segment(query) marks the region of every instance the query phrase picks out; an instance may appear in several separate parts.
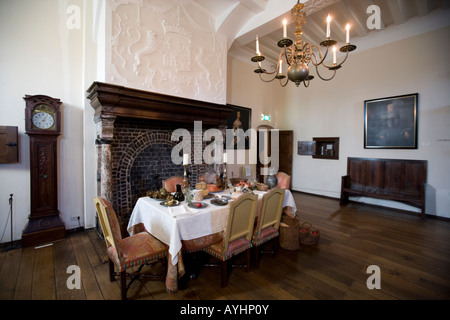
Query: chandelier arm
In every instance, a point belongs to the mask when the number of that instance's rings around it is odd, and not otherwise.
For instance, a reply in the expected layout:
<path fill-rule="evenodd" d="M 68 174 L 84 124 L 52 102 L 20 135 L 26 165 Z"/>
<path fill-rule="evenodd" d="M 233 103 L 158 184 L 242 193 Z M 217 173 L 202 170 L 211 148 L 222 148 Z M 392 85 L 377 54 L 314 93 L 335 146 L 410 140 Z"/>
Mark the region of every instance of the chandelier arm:
<path fill-rule="evenodd" d="M 294 55 L 291 48 L 284 47 L 283 51 L 280 53 L 280 57 L 282 57 L 284 53 L 284 55 L 286 62 L 290 67 L 291 65 L 291 57 L 294 56 Z"/>
<path fill-rule="evenodd" d="M 286 77 L 286 80 L 284 84 L 283 83 L 281 78 L 280 81 L 280 85 L 283 87 L 287 87 L 285 86 L 289 83 L 289 79 L 290 78 Z"/>
<path fill-rule="evenodd" d="M 319 69 L 316 65 L 316 72 L 319 77 L 320 78 L 325 81 L 329 81 L 333 79 L 336 73 L 336 70 L 333 70 L 333 73 L 331 77 L 330 78 L 326 78 L 322 77 L 319 71 Z"/>
<path fill-rule="evenodd" d="M 278 75 L 279 71 L 280 70 L 276 67 L 273 71 L 267 71 L 267 70 L 262 68 L 262 65 L 260 65 L 259 68 L 260 72 L 256 72 L 259 73 L 261 79 L 262 79 L 261 76 L 263 74 L 271 75 L 275 74 L 275 78 Z M 271 80 L 267 82 L 273 81 Z"/>
<path fill-rule="evenodd" d="M 336 66 L 339 67 L 347 60 L 348 56 L 348 51 L 346 51 L 346 54 L 344 59 L 341 63 Z"/>
<path fill-rule="evenodd" d="M 316 65 L 313 61 L 313 65 L 317 67 L 318 66 L 322 64 L 325 60 L 328 54 L 328 46 L 323 57 L 322 56 L 322 52 L 318 46 L 314 45 L 311 46 L 313 47 L 314 49 L 315 47 L 319 54 L 319 58 L 322 59 Z M 313 53 L 313 54 L 316 60 L 317 62 L 317 57 L 315 53 Z"/>
<path fill-rule="evenodd" d="M 322 65 L 327 68 L 330 69 L 337 69 L 341 67 L 343 63 L 347 60 L 348 56 L 348 51 L 346 51 L 346 54 L 343 61 L 341 63 L 334 65 L 334 64 L 330 66 L 329 66 L 324 63 Z M 327 51 L 328 53 L 328 50 Z"/>
<path fill-rule="evenodd" d="M 304 80 L 303 83 L 306 89 L 307 88 L 308 88 L 310 84 L 310 80 Z"/>
<path fill-rule="evenodd" d="M 276 77 L 275 75 L 272 79 L 266 80 L 262 77 L 262 73 L 260 73 L 259 76 L 262 81 L 267 83 L 271 82 L 276 79 Z M 266 72 L 263 74 L 269 74 L 271 73 L 266 73 Z"/>

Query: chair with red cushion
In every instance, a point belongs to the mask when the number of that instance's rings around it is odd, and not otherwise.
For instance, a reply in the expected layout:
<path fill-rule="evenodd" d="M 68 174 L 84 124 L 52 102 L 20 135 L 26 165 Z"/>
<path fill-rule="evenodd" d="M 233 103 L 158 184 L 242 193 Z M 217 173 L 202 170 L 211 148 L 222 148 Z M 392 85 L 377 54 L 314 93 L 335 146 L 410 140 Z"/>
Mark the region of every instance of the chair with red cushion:
<path fill-rule="evenodd" d="M 277 186 L 278 187 L 280 188 L 289 190 L 290 188 L 290 183 L 291 179 L 290 175 L 280 171 L 281 172 L 277 172 L 275 175 L 277 178 L 278 183 Z"/>
<path fill-rule="evenodd" d="M 140 272 L 144 266 L 157 261 L 163 261 L 164 265 L 167 266 L 168 246 L 161 242 L 146 231 L 137 233 L 125 238 L 122 238 L 117 217 L 114 210 L 109 202 L 101 197 L 95 197 L 94 200 L 98 216 L 106 244 L 109 261 L 110 281 L 116 281 L 114 269 L 115 267 L 120 275 L 121 291 L 121 296 L 123 300 L 127 300 L 127 291 L 132 282 L 141 276 L 143 276 Z M 158 280 L 164 279 L 165 273 L 164 270 L 162 275 L 151 275 L 151 279 Z M 133 276 L 128 284 L 126 284 L 127 272 Z M 130 272 L 134 268 L 139 268 L 134 272 Z"/>
<path fill-rule="evenodd" d="M 171 193 L 176 192 L 176 185 L 179 184 L 182 186 L 183 186 L 183 177 L 179 176 L 174 176 L 162 181 L 162 185 L 167 191 Z"/>
<path fill-rule="evenodd" d="M 221 275 L 221 286 L 226 287 L 228 280 L 228 272 L 227 270 L 229 261 L 235 256 L 245 252 L 247 261 L 245 266 L 247 271 L 250 271 L 251 265 L 251 253 L 250 249 L 252 246 L 252 238 L 254 226 L 257 203 L 258 195 L 248 193 L 241 196 L 235 200 L 230 204 L 226 227 L 224 231 L 222 240 L 203 249 L 207 253 L 220 261 Z"/>
<path fill-rule="evenodd" d="M 272 189 L 267 193 L 263 195 L 261 211 L 257 218 L 256 227 L 253 234 L 252 242 L 254 253 L 254 267 L 259 267 L 259 257 L 261 250 L 263 244 L 272 240 L 274 248 L 271 252 L 275 254 L 278 248 L 279 231 L 279 227 L 282 213 L 285 190 L 278 187 Z"/>

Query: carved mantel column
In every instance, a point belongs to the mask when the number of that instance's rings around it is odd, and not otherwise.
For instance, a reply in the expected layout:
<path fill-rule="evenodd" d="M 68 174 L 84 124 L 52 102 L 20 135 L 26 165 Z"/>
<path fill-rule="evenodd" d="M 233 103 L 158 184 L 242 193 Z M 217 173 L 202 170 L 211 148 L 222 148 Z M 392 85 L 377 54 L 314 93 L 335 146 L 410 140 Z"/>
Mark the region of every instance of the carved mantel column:
<path fill-rule="evenodd" d="M 113 184 L 112 177 L 112 143 L 114 138 L 113 134 L 114 128 L 115 116 L 101 116 L 96 119 L 96 131 L 97 161 L 97 194 L 105 198 L 109 201 L 112 201 L 113 196 L 113 192 L 112 188 Z"/>

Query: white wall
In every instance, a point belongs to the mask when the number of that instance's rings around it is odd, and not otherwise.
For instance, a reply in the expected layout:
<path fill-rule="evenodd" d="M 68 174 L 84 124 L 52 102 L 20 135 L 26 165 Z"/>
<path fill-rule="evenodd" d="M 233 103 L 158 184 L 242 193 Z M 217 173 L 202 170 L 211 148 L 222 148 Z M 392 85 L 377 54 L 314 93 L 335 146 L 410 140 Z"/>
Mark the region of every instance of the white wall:
<path fill-rule="evenodd" d="M 309 89 L 290 88 L 287 92 L 291 96 L 283 126 L 295 128 L 295 141 L 310 140 L 314 137 L 340 137 L 340 157 L 339 161 L 314 159 L 309 156 L 294 155 L 294 175 L 292 181 L 292 189 L 339 198 L 341 176 L 346 173 L 346 157 L 366 157 L 428 160 L 428 176 L 427 213 L 441 216 L 450 217 L 450 172 L 448 168 L 450 153 L 450 70 L 447 53 L 450 48 L 449 42 L 441 40 L 450 36 L 450 27 L 431 32 L 359 53 L 354 52 L 334 80 L 327 82 L 314 81 Z M 408 150 L 364 149 L 363 143 L 364 123 L 364 100 L 414 93 L 419 93 L 418 130 L 418 150 Z M 416 208 L 369 199 L 371 203 L 396 207 L 416 211 Z M 300 103 L 295 102 L 300 94 L 302 98 Z"/>
<path fill-rule="evenodd" d="M 265 83 L 260 80 L 258 75 L 252 71 L 256 68 L 235 58 L 228 56 L 228 66 L 227 99 L 227 103 L 252 109 L 251 122 L 251 128 L 256 129 L 260 126 L 264 125 L 268 125 L 276 129 L 279 128 L 280 123 L 283 119 L 281 116 L 280 111 L 284 103 L 283 94 L 286 91 L 278 85 L 278 80 L 275 82 Z M 238 151 L 234 152 L 235 165 L 228 165 L 228 175 L 230 178 L 233 171 L 235 177 L 240 176 L 240 169 L 243 164 L 237 160 L 244 159 L 248 162 L 250 158 L 247 151 L 243 158 L 238 158 Z M 271 121 L 264 121 L 260 119 L 262 114 L 271 115 Z M 256 165 L 252 165 L 252 177 L 256 178 Z M 228 150 L 227 153 L 234 153 Z"/>
<path fill-rule="evenodd" d="M 448 41 L 441 41 L 449 38 L 450 28 L 446 27 L 404 40 L 398 41 L 366 51 L 353 52 L 333 81 L 325 82 L 316 77 L 309 88 L 297 87 L 292 84 L 283 89 L 274 89 L 280 85 L 262 83 L 253 72 L 253 67 L 236 59 L 229 59 L 229 102 L 253 108 L 253 114 L 259 114 L 265 107 L 276 115 L 276 128 L 294 130 L 294 151 L 292 185 L 293 190 L 339 198 L 340 192 L 341 176 L 346 174 L 346 157 L 366 157 L 428 160 L 427 214 L 450 217 L 450 172 L 448 168 L 450 156 L 450 67 L 447 54 L 450 48 Z M 382 150 L 364 149 L 363 141 L 364 133 L 364 100 L 414 93 L 419 93 L 418 150 Z M 311 141 L 313 137 L 340 137 L 340 160 L 313 159 L 309 156 L 297 156 L 297 141 Z M 357 200 L 414 211 L 416 208 L 393 202 L 362 198 Z M 254 118 L 253 127 L 259 125 Z"/>
<path fill-rule="evenodd" d="M 25 133 L 25 123 L 24 118 L 25 104 L 23 97 L 27 95 L 43 94 L 62 100 L 62 133 L 58 140 L 59 208 L 67 229 L 78 227 L 78 222 L 70 219 L 74 216 L 80 216 L 82 225 L 84 224 L 83 193 L 83 128 L 84 88 L 82 88 L 83 66 L 83 38 L 82 27 L 75 29 L 69 29 L 66 24 L 70 14 L 66 13 L 67 8 L 74 3 L 80 8 L 81 16 L 83 12 L 83 1 L 66 1 L 42 0 L 38 1 L 16 0 L 14 1 L 0 1 L 0 42 L 2 46 L 0 53 L 0 125 L 18 126 L 20 138 L 20 164 L 0 165 L 0 226 L 3 237 L 0 242 L 8 242 L 11 238 L 8 218 L 9 210 L 9 193 L 13 194 L 14 231 L 13 240 L 20 239 L 30 213 L 29 137 Z"/>

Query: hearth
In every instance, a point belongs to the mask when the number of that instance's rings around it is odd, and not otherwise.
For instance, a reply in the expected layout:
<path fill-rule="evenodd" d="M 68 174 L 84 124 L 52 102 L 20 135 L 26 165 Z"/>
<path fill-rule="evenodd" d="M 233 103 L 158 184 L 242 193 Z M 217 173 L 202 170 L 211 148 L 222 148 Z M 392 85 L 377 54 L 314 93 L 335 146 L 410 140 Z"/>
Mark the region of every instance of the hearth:
<path fill-rule="evenodd" d="M 122 225 L 126 224 L 136 201 L 141 196 L 145 195 L 146 191 L 161 186 L 162 180 L 174 175 L 184 175 L 183 165 L 171 163 L 171 151 L 180 141 L 172 141 L 172 134 L 175 129 L 182 128 L 188 130 L 193 138 L 191 142 L 191 159 L 194 159 L 194 143 L 202 140 L 202 151 L 206 145 L 202 138 L 204 131 L 210 128 L 218 128 L 225 134 L 226 120 L 232 111 L 232 107 L 228 106 L 164 95 L 98 82 L 94 82 L 88 90 L 87 96 L 95 110 L 94 120 L 96 124 L 96 140 L 98 160 L 97 194 L 107 199 L 111 202 Z M 208 165 L 203 164 L 193 164 L 188 167 L 192 184 L 198 181 L 198 177 L 208 171 Z M 199 133 L 194 131 L 194 121 L 201 121 L 203 132 Z"/>

